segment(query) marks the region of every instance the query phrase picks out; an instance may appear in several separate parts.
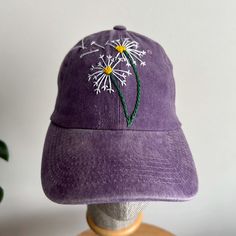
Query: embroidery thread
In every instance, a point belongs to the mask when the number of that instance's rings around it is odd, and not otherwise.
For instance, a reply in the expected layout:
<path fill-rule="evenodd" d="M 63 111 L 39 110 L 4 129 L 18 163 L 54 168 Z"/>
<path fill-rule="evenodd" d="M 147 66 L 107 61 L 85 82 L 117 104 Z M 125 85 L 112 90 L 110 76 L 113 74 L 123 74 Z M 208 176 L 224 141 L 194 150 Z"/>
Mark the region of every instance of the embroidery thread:
<path fill-rule="evenodd" d="M 110 92 L 108 93 L 114 92 L 111 81 L 111 73 L 115 78 L 121 85 L 122 86 L 126 85 L 126 80 L 127 76 L 130 76 L 131 74 L 130 70 L 125 70 L 117 69 L 116 66 L 122 61 L 121 57 L 116 59 L 109 55 L 105 57 L 104 55 L 100 55 L 99 58 L 101 59 L 96 66 L 92 65 L 90 69 L 93 73 L 88 75 L 88 80 L 90 81 L 91 79 L 94 80 L 94 86 L 96 87 L 94 91 L 97 93 L 95 94 L 101 93 L 101 90 L 106 91 Z"/>
<path fill-rule="evenodd" d="M 111 78 L 113 83 L 116 88 L 121 101 L 125 117 L 126 117 L 127 126 L 130 127 L 132 124 L 136 116 L 140 102 L 141 94 L 141 84 L 137 70 L 137 69 L 132 60 L 129 54 L 125 51 L 124 52 L 125 56 L 126 56 L 130 63 L 134 71 L 137 85 L 137 89 L 136 100 L 134 108 L 131 114 L 129 116 L 128 111 L 128 110 L 125 98 L 119 87 L 114 79 L 112 74 L 111 73 Z"/>
<path fill-rule="evenodd" d="M 100 60 L 95 67 L 93 64 L 90 69 L 93 72 L 87 76 L 89 81 L 92 79 L 96 88 L 94 90 L 97 94 L 101 93 L 101 90 L 106 91 L 110 93 L 114 92 L 113 85 L 118 93 L 121 102 L 128 127 L 132 125 L 137 113 L 140 104 L 141 94 L 141 83 L 138 72 L 137 67 L 137 62 L 139 62 L 140 66 L 144 66 L 147 64 L 142 59 L 143 56 L 146 55 L 146 51 L 142 51 L 138 49 L 138 43 L 135 41 L 131 41 L 129 38 L 119 39 L 106 42 L 104 47 L 94 41 L 91 42 L 91 44 L 96 46 L 100 49 L 88 51 L 82 54 L 83 56 L 100 50 L 101 49 L 105 49 L 105 46 L 110 46 L 114 48 L 117 52 L 115 58 L 110 55 L 106 56 L 102 54 L 99 57 Z M 126 70 L 118 69 L 116 66 L 125 61 L 127 67 L 132 67 L 135 76 L 136 84 L 136 101 L 133 110 L 129 116 L 126 100 L 123 94 L 120 86 L 126 86 L 126 78 L 131 75 L 130 70 Z"/>
<path fill-rule="evenodd" d="M 116 49 L 118 53 L 117 53 L 116 57 L 122 56 L 123 59 L 127 62 L 127 66 L 131 66 L 129 60 L 127 60 L 127 56 L 126 58 L 123 52 L 125 51 L 128 52 L 129 55 L 135 65 L 137 64 L 137 62 L 138 60 L 141 66 L 145 66 L 146 64 L 146 62 L 141 59 L 145 54 L 146 56 L 146 51 L 142 50 L 138 50 L 138 43 L 135 41 L 130 41 L 129 38 L 123 38 L 125 39 L 120 39 L 109 41 L 106 44 L 111 46 Z"/>

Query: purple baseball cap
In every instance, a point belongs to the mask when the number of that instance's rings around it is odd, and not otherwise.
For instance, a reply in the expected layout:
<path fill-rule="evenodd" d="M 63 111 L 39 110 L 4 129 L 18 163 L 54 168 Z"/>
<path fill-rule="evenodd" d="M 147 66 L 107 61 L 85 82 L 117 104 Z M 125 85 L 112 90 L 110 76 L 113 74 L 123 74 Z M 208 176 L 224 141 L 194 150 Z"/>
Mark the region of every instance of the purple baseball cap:
<path fill-rule="evenodd" d="M 181 128 L 181 124 L 176 115 L 175 104 L 175 87 L 172 65 L 164 50 L 159 44 L 145 36 L 128 30 L 123 26 L 116 26 L 111 30 L 103 31 L 87 36 L 80 41 L 68 52 L 60 68 L 58 79 L 58 94 L 54 111 L 52 115 L 45 142 L 42 161 L 41 176 L 43 189 L 47 197 L 55 202 L 63 204 L 84 204 L 107 203 L 127 201 L 182 201 L 191 199 L 196 193 L 198 188 L 198 181 L 194 162 L 188 144 Z"/>

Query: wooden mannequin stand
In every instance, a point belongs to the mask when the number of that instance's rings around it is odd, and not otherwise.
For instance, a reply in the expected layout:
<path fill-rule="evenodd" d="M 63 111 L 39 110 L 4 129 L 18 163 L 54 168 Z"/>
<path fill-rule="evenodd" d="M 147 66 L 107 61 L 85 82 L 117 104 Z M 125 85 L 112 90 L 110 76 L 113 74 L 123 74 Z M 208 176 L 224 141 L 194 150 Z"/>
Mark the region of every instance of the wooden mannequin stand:
<path fill-rule="evenodd" d="M 79 236 L 97 236 L 95 235 L 104 236 L 154 236 L 173 236 L 175 235 L 165 230 L 155 226 L 143 223 L 142 222 L 143 215 L 144 214 L 140 213 L 134 223 L 129 226 L 128 227 L 117 230 L 113 230 L 102 228 L 98 226 L 93 222 L 92 217 L 90 217 L 87 213 L 87 220 L 89 227 L 90 225 L 91 230 L 88 230 L 80 234 Z"/>

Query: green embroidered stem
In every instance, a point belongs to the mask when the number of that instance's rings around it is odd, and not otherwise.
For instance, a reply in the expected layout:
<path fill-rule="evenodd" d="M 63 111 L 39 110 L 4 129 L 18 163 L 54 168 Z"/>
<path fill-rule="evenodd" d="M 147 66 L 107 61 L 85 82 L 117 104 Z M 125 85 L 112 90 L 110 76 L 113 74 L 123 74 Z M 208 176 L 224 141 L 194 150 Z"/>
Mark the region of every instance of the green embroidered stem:
<path fill-rule="evenodd" d="M 139 77 L 136 66 L 135 65 L 133 62 L 133 61 L 127 51 L 122 52 L 124 53 L 132 67 L 135 75 L 137 85 L 137 89 L 136 100 L 134 108 L 130 116 L 129 116 L 126 102 L 125 98 L 118 84 L 117 83 L 115 77 L 114 79 L 112 72 L 111 75 L 110 75 L 112 83 L 113 83 L 117 91 L 121 101 L 124 112 L 125 118 L 126 116 L 127 126 L 129 127 L 131 126 L 136 116 L 140 102 L 141 94 L 141 85 Z"/>
<path fill-rule="evenodd" d="M 141 84 L 138 73 L 136 66 L 133 62 L 132 58 L 130 56 L 127 51 L 124 51 L 124 53 L 132 67 L 135 74 L 135 77 L 137 85 L 137 89 L 136 100 L 135 106 L 133 112 L 131 114 L 130 119 L 128 125 L 128 127 L 132 125 L 133 121 L 136 116 L 140 103 L 141 95 Z"/>
<path fill-rule="evenodd" d="M 116 80 L 113 75 L 113 74 L 110 75 L 111 79 L 111 80 L 117 91 L 121 101 L 124 112 L 125 118 L 126 116 L 127 124 L 128 126 L 129 121 L 128 123 L 129 118 L 128 111 L 125 98 L 119 86 L 116 81 Z"/>

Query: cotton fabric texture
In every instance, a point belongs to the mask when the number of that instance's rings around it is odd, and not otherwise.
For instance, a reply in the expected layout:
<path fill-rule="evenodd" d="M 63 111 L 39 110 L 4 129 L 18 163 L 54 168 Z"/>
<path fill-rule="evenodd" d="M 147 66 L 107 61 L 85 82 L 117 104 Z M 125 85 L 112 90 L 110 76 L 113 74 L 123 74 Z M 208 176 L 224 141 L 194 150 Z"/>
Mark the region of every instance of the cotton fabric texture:
<path fill-rule="evenodd" d="M 191 199 L 197 192 L 198 182 L 196 170 L 191 152 L 181 127 L 181 124 L 176 114 L 175 103 L 175 87 L 172 64 L 162 47 L 158 43 L 143 35 L 127 30 L 122 26 L 117 26 L 110 30 L 103 31 L 88 36 L 78 42 L 68 53 L 63 61 L 58 76 L 58 93 L 55 107 L 47 133 L 44 146 L 42 162 L 41 175 L 43 189 L 48 198 L 55 202 L 62 204 L 90 204 L 135 201 L 183 201 Z"/>

